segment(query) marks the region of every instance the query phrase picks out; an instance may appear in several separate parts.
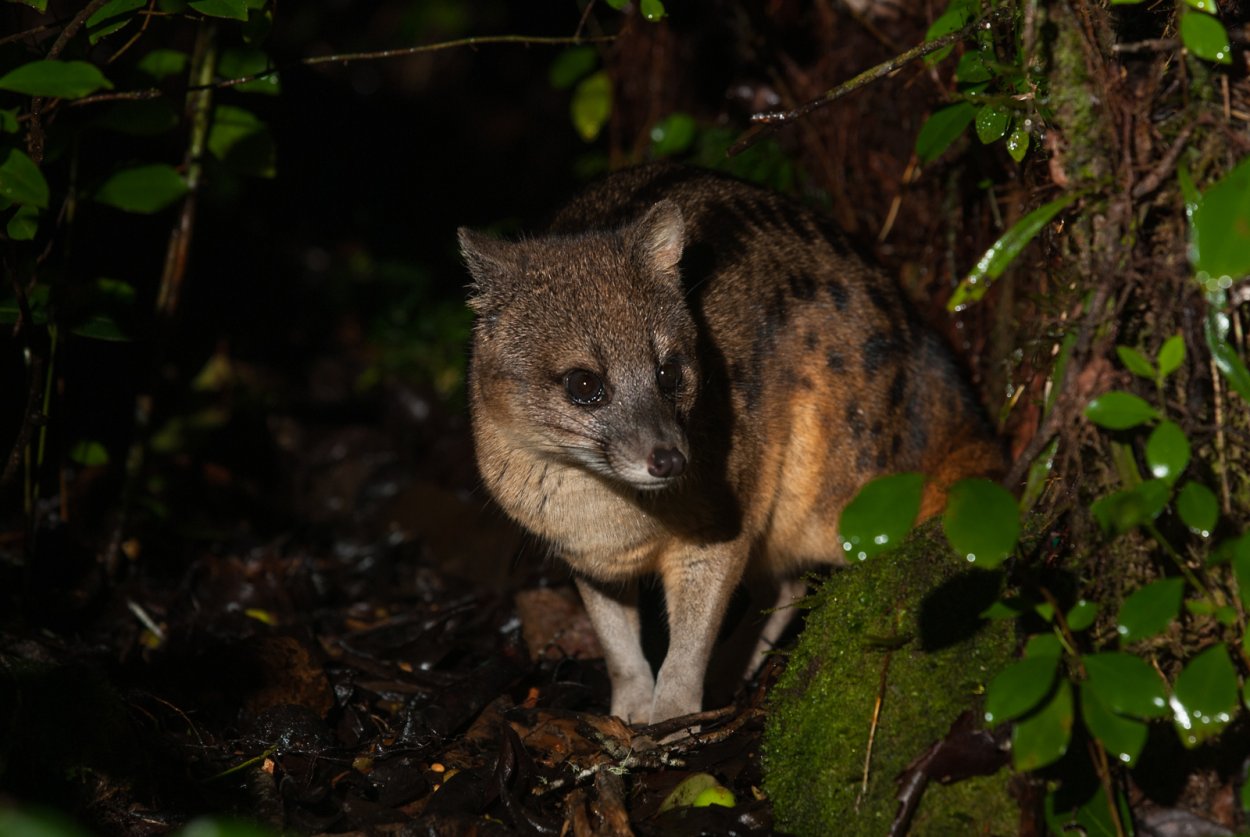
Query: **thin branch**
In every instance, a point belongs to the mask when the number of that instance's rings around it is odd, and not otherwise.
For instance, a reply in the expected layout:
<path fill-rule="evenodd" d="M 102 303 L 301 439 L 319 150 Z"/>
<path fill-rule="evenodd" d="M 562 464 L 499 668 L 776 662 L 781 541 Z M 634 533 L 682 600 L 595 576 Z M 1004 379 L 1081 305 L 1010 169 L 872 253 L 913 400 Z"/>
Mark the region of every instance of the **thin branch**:
<path fill-rule="evenodd" d="M 32 97 L 27 135 L 27 147 L 29 155 L 36 165 L 42 164 L 45 138 L 42 117 L 44 105 L 47 100 L 43 97 Z M 110 0 L 91 0 L 62 30 L 44 57 L 46 59 L 54 59 L 58 57 L 70 40 L 85 23 L 87 19 Z"/>
<path fill-rule="evenodd" d="M 890 59 L 860 73 L 849 80 L 827 91 L 820 96 L 788 111 L 769 111 L 752 114 L 751 119 L 753 126 L 728 150 L 727 155 L 732 157 L 746 150 L 770 133 L 819 109 L 854 91 L 886 76 L 915 60 L 936 52 L 970 36 L 979 30 L 988 28 L 1013 11 L 1005 6 L 958 30 L 918 45 Z"/>
<path fill-rule="evenodd" d="M 0 37 L 0 45 L 6 44 L 27 39 L 43 33 L 47 33 L 55 28 L 55 24 L 47 23 L 23 31 Z"/>

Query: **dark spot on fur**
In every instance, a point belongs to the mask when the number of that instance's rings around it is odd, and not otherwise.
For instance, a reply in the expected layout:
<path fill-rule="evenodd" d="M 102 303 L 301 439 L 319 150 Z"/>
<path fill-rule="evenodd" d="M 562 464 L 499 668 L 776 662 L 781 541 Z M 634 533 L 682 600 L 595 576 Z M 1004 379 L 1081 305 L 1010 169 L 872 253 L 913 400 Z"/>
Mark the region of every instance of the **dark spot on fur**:
<path fill-rule="evenodd" d="M 891 443 L 891 454 L 895 457 L 897 457 L 901 451 L 902 445 L 902 437 L 900 433 L 895 433 L 892 438 Z"/>
<path fill-rule="evenodd" d="M 844 311 L 849 301 L 849 293 L 845 284 L 837 280 L 829 280 L 825 286 L 827 292 L 839 311 Z"/>
<path fill-rule="evenodd" d="M 807 350 L 815 350 L 819 343 L 819 337 L 814 330 L 809 330 L 805 335 L 804 342 Z"/>
<path fill-rule="evenodd" d="M 845 358 L 835 349 L 831 348 L 826 351 L 826 364 L 831 371 L 840 372 L 845 369 Z"/>
<path fill-rule="evenodd" d="M 857 436 L 862 435 L 865 429 L 864 419 L 860 414 L 860 409 L 857 401 L 852 401 L 847 405 L 846 414 L 846 422 L 852 433 Z"/>
<path fill-rule="evenodd" d="M 833 251 L 840 254 L 849 254 L 851 249 L 842 235 L 832 224 L 822 219 L 817 219 L 814 224 L 815 230 L 824 240 Z"/>
<path fill-rule="evenodd" d="M 875 373 L 895 356 L 903 351 L 903 344 L 893 335 L 882 331 L 878 331 L 871 334 L 864 343 L 863 352 L 863 367 L 865 372 L 869 374 Z"/>
<path fill-rule="evenodd" d="M 814 389 L 814 385 L 811 379 L 807 376 L 799 377 L 798 384 L 799 388 L 805 390 L 810 390 Z"/>
<path fill-rule="evenodd" d="M 896 373 L 891 383 L 888 393 L 888 403 L 891 408 L 897 408 L 901 403 L 905 392 L 907 379 L 906 370 L 901 368 Z"/>
<path fill-rule="evenodd" d="M 885 451 L 878 451 L 876 458 L 876 465 L 878 469 L 885 469 L 888 463 L 888 458 Z"/>
<path fill-rule="evenodd" d="M 873 423 L 869 429 L 870 435 L 874 438 L 878 438 L 882 434 L 883 428 L 883 424 L 879 419 Z"/>
<path fill-rule="evenodd" d="M 865 446 L 858 448 L 856 463 L 856 467 L 858 471 L 865 472 L 869 470 L 872 464 L 873 458 L 871 451 Z"/>
<path fill-rule="evenodd" d="M 872 284 L 867 285 L 867 293 L 870 301 L 876 308 L 884 313 L 890 314 L 895 313 L 894 308 L 883 290 L 878 285 Z"/>
<path fill-rule="evenodd" d="M 806 301 L 814 298 L 817 287 L 816 281 L 809 275 L 800 271 L 788 273 L 787 278 L 791 294 L 797 299 Z"/>

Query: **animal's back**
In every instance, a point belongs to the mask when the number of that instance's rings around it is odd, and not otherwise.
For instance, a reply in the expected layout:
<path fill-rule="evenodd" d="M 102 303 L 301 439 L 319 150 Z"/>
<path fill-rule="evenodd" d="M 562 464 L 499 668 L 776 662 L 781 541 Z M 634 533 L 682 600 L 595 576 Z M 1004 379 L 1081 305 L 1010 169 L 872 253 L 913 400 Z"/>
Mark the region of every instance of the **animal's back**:
<path fill-rule="evenodd" d="M 883 473 L 924 470 L 931 478 L 922 512 L 935 513 L 950 482 L 967 475 L 991 473 L 1001 468 L 1001 450 L 990 438 L 976 404 L 943 345 L 916 320 L 895 282 L 865 263 L 823 215 L 781 195 L 718 174 L 659 163 L 612 175 L 587 191 L 556 217 L 551 232 L 568 235 L 590 228 L 612 229 L 633 219 L 659 200 L 671 200 L 681 208 L 688 236 L 680 265 L 687 298 L 700 333 L 700 397 L 691 421 L 691 446 L 697 460 L 711 453 L 715 466 L 701 474 L 701 485 L 717 489 L 740 517 L 731 527 L 760 534 L 757 556 L 765 557 L 772 572 L 787 572 L 806 562 L 840 560 L 837 514 L 866 480 Z"/>

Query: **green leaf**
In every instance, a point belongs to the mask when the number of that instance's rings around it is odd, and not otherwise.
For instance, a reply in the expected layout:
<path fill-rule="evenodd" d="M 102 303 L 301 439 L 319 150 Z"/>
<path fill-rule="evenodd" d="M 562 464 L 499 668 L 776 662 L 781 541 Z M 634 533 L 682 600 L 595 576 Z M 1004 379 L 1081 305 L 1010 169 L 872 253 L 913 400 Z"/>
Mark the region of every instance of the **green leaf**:
<path fill-rule="evenodd" d="M 188 4 L 191 8 L 207 16 L 245 21 L 247 20 L 247 5 L 245 0 L 191 0 Z"/>
<path fill-rule="evenodd" d="M 915 151 L 921 163 L 926 164 L 937 158 L 960 136 L 975 117 L 976 107 L 968 102 L 959 102 L 936 111 L 929 117 L 921 128 L 915 144 Z"/>
<path fill-rule="evenodd" d="M 1126 598 L 1119 611 L 1117 630 L 1124 641 L 1133 642 L 1156 635 L 1172 624 L 1179 612 L 1184 591 L 1184 580 L 1179 578 L 1155 581 L 1140 588 Z"/>
<path fill-rule="evenodd" d="M 612 107 L 612 92 L 610 79 L 606 72 L 599 71 L 583 79 L 576 87 L 570 104 L 571 116 L 575 128 L 584 141 L 590 142 L 596 139 L 610 116 Z"/>
<path fill-rule="evenodd" d="M 155 79 L 159 80 L 171 75 L 176 75 L 184 72 L 189 61 L 189 56 L 185 52 L 169 49 L 154 49 L 137 62 L 137 69 Z"/>
<path fill-rule="evenodd" d="M 1052 763 L 1062 757 L 1067 750 L 1074 721 L 1074 710 L 1071 684 L 1065 679 L 1060 679 L 1056 690 L 1040 710 L 1016 723 L 1012 731 L 1012 755 L 1014 768 L 1019 771 L 1035 770 Z"/>
<path fill-rule="evenodd" d="M 0 196 L 14 204 L 33 206 L 42 209 L 47 208 L 49 199 L 49 187 L 39 167 L 21 150 L 14 148 L 0 149 Z"/>
<path fill-rule="evenodd" d="M 46 12 L 47 8 L 47 0 L 15 0 L 15 1 L 32 8 L 42 13 Z M 5 832 L 4 829 L 0 829 L 0 833 L 18 833 L 16 832 Z"/>
<path fill-rule="evenodd" d="M 865 484 L 842 512 L 839 523 L 843 547 L 849 557 L 862 560 L 896 546 L 909 532 L 918 516 L 923 488 L 923 475 L 915 473 L 904 473 L 879 477 Z"/>
<path fill-rule="evenodd" d="M 929 42 L 956 31 L 971 23 L 977 12 L 977 4 L 971 0 L 951 0 L 945 11 L 935 20 L 926 33 L 925 42 Z M 953 51 L 953 46 L 948 46 L 931 54 L 925 58 L 926 64 L 933 65 L 945 59 Z"/>
<path fill-rule="evenodd" d="M 987 724 L 997 724 L 1017 718 L 1035 709 L 1052 690 L 1059 661 L 1057 656 L 1027 657 L 1009 664 L 991 680 L 988 686 L 985 705 L 985 720 Z"/>
<path fill-rule="evenodd" d="M 696 128 L 694 118 L 684 113 L 674 113 L 654 125 L 650 133 L 653 155 L 660 157 L 683 153 L 690 148 L 695 138 Z"/>
<path fill-rule="evenodd" d="M 1250 372 L 1227 338 L 1229 327 L 1229 320 L 1227 314 L 1212 305 L 1204 324 L 1204 334 L 1215 364 L 1227 382 L 1244 399 L 1250 402 Z"/>
<path fill-rule="evenodd" d="M 594 70 L 599 61 L 598 51 L 592 46 L 582 45 L 567 48 L 558 53 L 549 68 L 548 77 L 551 86 L 558 89 L 567 89 Z"/>
<path fill-rule="evenodd" d="M 6 232 L 12 240 L 19 241 L 32 240 L 37 233 L 38 225 L 39 210 L 35 207 L 30 205 L 23 205 L 18 207 L 6 225 Z"/>
<path fill-rule="evenodd" d="M 1165 717 L 1168 713 L 1167 697 L 1162 680 L 1152 667 L 1142 658 L 1123 652 L 1104 652 L 1085 655 L 1081 660 L 1087 675 L 1085 688 L 1096 693 L 1101 701 L 1114 712 L 1142 719 Z"/>
<path fill-rule="evenodd" d="M 1175 681 L 1171 703 L 1176 727 L 1184 745 L 1192 747 L 1217 734 L 1232 720 L 1238 701 L 1237 676 L 1225 646 L 1221 644 L 1207 649 L 1188 662 Z"/>
<path fill-rule="evenodd" d="M 1145 448 L 1146 461 L 1154 477 L 1173 483 L 1185 469 L 1190 461 L 1191 451 L 1187 436 L 1177 424 L 1169 420 L 1163 420 L 1150 434 Z"/>
<path fill-rule="evenodd" d="M 1014 161 L 1018 163 L 1022 161 L 1027 154 L 1030 143 L 1030 135 L 1028 131 L 1022 127 L 1014 130 L 1007 139 L 1006 144 L 1007 151 Z"/>
<path fill-rule="evenodd" d="M 278 95 L 281 91 L 280 77 L 268 55 L 262 50 L 252 47 L 225 49 L 217 68 L 218 75 L 225 79 L 243 78 L 269 71 L 261 78 L 235 85 L 232 89 L 242 92 L 269 95 Z"/>
<path fill-rule="evenodd" d="M 27 95 L 71 99 L 81 98 L 100 89 L 110 89 L 114 87 L 95 65 L 81 61 L 40 60 L 22 65 L 0 77 L 0 88 Z"/>
<path fill-rule="evenodd" d="M 109 455 L 107 450 L 100 442 L 82 439 L 72 445 L 68 453 L 70 460 L 80 465 L 87 466 L 101 466 L 109 463 Z"/>
<path fill-rule="evenodd" d="M 1076 199 L 1077 195 L 1072 193 L 1042 206 L 1026 215 L 1006 232 L 989 248 L 959 285 L 948 303 L 948 311 L 955 312 L 982 298 L 993 280 L 997 279 L 1047 223 Z"/>
<path fill-rule="evenodd" d="M 1081 599 L 1071 608 L 1065 616 L 1065 620 L 1070 631 L 1079 632 L 1087 629 L 1093 625 L 1099 609 L 1097 602 Z"/>
<path fill-rule="evenodd" d="M 1054 633 L 1044 633 L 1030 636 L 1026 642 L 1023 655 L 1027 658 L 1045 657 L 1054 658 L 1062 656 L 1064 649 L 1062 644 Z"/>
<path fill-rule="evenodd" d="M 1128 429 L 1159 418 L 1159 412 L 1140 397 L 1123 391 L 1111 391 L 1092 400 L 1085 410 L 1086 417 L 1101 427 L 1114 430 Z"/>
<path fill-rule="evenodd" d="M 1242 535 L 1233 542 L 1231 563 L 1238 587 L 1239 595 L 1244 607 L 1250 608 L 1250 532 Z"/>
<path fill-rule="evenodd" d="M 18 107 L 7 109 L 0 109 L 0 133 L 17 133 L 19 129 L 18 112 Z"/>
<path fill-rule="evenodd" d="M 993 569 L 1014 551 L 1019 533 L 1019 510 L 1015 500 L 1009 492 L 992 481 L 978 478 L 961 480 L 951 487 L 947 505 L 943 515 L 943 526 L 948 541 L 960 556 L 986 569 Z"/>
<path fill-rule="evenodd" d="M 1208 537 L 1214 528 L 1219 516 L 1219 510 L 1217 498 L 1211 490 L 1204 485 L 1192 481 L 1186 483 L 1179 491 L 1176 502 L 1177 511 L 1183 522 L 1189 527 L 1191 531 L 1204 537 Z"/>
<path fill-rule="evenodd" d="M 640 5 L 640 12 L 645 19 L 653 23 L 658 22 L 664 18 L 666 13 L 662 0 L 641 0 Z"/>
<path fill-rule="evenodd" d="M 718 795 L 721 799 L 711 804 L 725 804 L 729 807 L 733 806 L 733 796 L 729 789 L 720 784 L 715 777 L 707 773 L 695 773 L 690 775 L 676 786 L 660 805 L 659 814 L 675 808 L 690 807 L 700 807 L 699 800 L 709 793 Z"/>
<path fill-rule="evenodd" d="M 89 28 L 93 28 L 110 19 L 142 7 L 146 5 L 146 0 L 110 0 L 88 17 L 85 24 Z"/>
<path fill-rule="evenodd" d="M 178 125 L 179 115 L 168 99 L 161 98 L 147 100 L 121 101 L 112 104 L 101 113 L 95 123 L 102 128 L 133 136 L 154 136 L 170 130 Z"/>
<path fill-rule="evenodd" d="M 1185 345 L 1182 335 L 1177 334 L 1165 341 L 1158 354 L 1159 376 L 1165 378 L 1179 368 L 1185 357 Z"/>
<path fill-rule="evenodd" d="M 1111 711 L 1094 691 L 1083 687 L 1080 691 L 1082 715 L 1086 728 L 1095 736 L 1118 761 L 1131 767 L 1136 761 L 1147 740 L 1147 726 L 1139 721 L 1122 717 Z"/>
<path fill-rule="evenodd" d="M 1153 521 L 1166 506 L 1170 495 L 1170 483 L 1163 480 L 1154 479 L 1145 481 L 1132 489 L 1118 491 L 1097 500 L 1090 506 L 1090 510 L 1105 533 L 1109 535 L 1120 535 Z"/>
<path fill-rule="evenodd" d="M 977 110 L 975 120 L 976 133 L 980 141 L 984 144 L 993 142 L 1003 137 L 1010 121 L 1010 112 L 1006 107 L 999 105 L 985 105 Z"/>
<path fill-rule="evenodd" d="M 1119 344 L 1116 348 L 1117 354 L 1124 366 L 1135 375 L 1151 380 L 1155 380 L 1156 372 L 1153 364 L 1139 351 L 1131 347 Z"/>
<path fill-rule="evenodd" d="M 188 191 L 184 180 L 173 167 L 165 164 L 151 164 L 121 170 L 110 176 L 95 193 L 94 197 L 96 201 L 133 213 L 150 214 L 157 212 L 178 200 Z"/>
<path fill-rule="evenodd" d="M 1227 32 L 1224 26 L 1218 19 L 1206 14 L 1184 11 L 1181 16 L 1180 27 L 1181 40 L 1187 49 L 1199 58 L 1223 64 L 1231 64 L 1231 50 Z"/>
<path fill-rule="evenodd" d="M 955 78 L 961 85 L 973 84 L 990 81 L 993 77 L 993 73 L 986 61 L 985 55 L 979 50 L 969 50 L 962 54 L 956 66 Z"/>
<path fill-rule="evenodd" d="M 275 173 L 275 151 L 273 142 L 266 125 L 252 113 L 244 109 L 228 105 L 219 105 L 214 110 L 214 115 L 207 142 L 210 152 L 232 169 L 241 173 L 261 177 L 273 177 Z"/>
<path fill-rule="evenodd" d="M 1217 280 L 1223 277 L 1237 278 L 1250 272 L 1250 158 L 1246 158 L 1203 193 L 1191 216 L 1192 232 L 1191 260 L 1202 278 Z M 1189 13 L 1182 18 L 1206 18 L 1205 14 Z"/>

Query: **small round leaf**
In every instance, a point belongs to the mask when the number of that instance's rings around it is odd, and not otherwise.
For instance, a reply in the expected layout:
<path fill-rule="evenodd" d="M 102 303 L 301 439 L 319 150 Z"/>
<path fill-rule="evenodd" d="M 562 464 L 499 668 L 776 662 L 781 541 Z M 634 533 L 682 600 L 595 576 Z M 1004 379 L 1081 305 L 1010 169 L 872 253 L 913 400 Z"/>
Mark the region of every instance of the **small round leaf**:
<path fill-rule="evenodd" d="M 1176 509 L 1182 520 L 1192 531 L 1204 537 L 1208 537 L 1214 528 L 1219 516 L 1219 510 L 1217 498 L 1211 490 L 1204 485 L 1191 481 L 1182 486 L 1176 498 Z"/>
<path fill-rule="evenodd" d="M 1119 345 L 1116 349 L 1117 354 L 1121 361 L 1128 370 L 1137 376 L 1153 380 L 1156 374 L 1153 364 L 1139 351 L 1129 346 Z"/>
<path fill-rule="evenodd" d="M 163 209 L 179 199 L 188 191 L 184 180 L 173 167 L 165 164 L 152 164 L 122 170 L 111 175 L 95 193 L 96 201 L 130 212 L 142 214 L 151 214 Z"/>
<path fill-rule="evenodd" d="M 1174 422 L 1165 420 L 1155 427 L 1147 441 L 1146 450 L 1146 461 L 1154 477 L 1174 483 L 1190 462 L 1191 450 L 1187 437 L 1181 428 Z"/>
<path fill-rule="evenodd" d="M 1016 723 L 1012 731 L 1012 754 L 1014 767 L 1019 771 L 1035 770 L 1052 763 L 1062 757 L 1067 750 L 1074 721 L 1074 704 L 1071 684 L 1065 679 L 1061 679 L 1056 690 L 1040 710 Z"/>
<path fill-rule="evenodd" d="M 1155 581 L 1140 588 L 1125 599 L 1119 611 L 1117 630 L 1123 639 L 1130 642 L 1156 635 L 1166 629 L 1176 617 L 1179 612 L 1184 589 L 1184 579 L 1173 578 Z"/>
<path fill-rule="evenodd" d="M 1237 676 L 1225 646 L 1221 644 L 1207 649 L 1188 662 L 1176 679 L 1171 700 L 1175 724 L 1182 741 L 1186 746 L 1193 747 L 1222 730 L 1232 719 L 1238 701 Z"/>
<path fill-rule="evenodd" d="M 862 560 L 897 545 L 913 526 L 919 511 L 923 486 L 923 476 L 915 473 L 905 473 L 876 478 L 863 486 L 856 497 L 843 509 L 838 526 L 847 556 Z"/>
<path fill-rule="evenodd" d="M 1159 373 L 1161 377 L 1166 377 L 1179 368 L 1185 357 L 1185 344 L 1182 336 L 1178 333 L 1165 341 L 1158 354 Z"/>
<path fill-rule="evenodd" d="M 1163 717 L 1168 714 L 1167 697 L 1161 678 L 1149 664 L 1141 658 L 1125 652 L 1105 652 L 1085 655 L 1081 660 L 1088 678 L 1084 688 L 1096 692 L 1102 703 L 1115 712 L 1143 719 Z"/>
<path fill-rule="evenodd" d="M 1082 717 L 1086 727 L 1106 748 L 1116 759 L 1127 766 L 1133 765 L 1145 744 L 1147 737 L 1147 727 L 1141 721 L 1125 718 L 1111 711 L 1094 691 L 1083 687 L 1080 691 L 1082 713 Z"/>
<path fill-rule="evenodd" d="M 1195 55 L 1202 59 L 1223 64 L 1231 64 L 1231 50 L 1227 31 L 1222 23 L 1216 18 L 1204 13 L 1186 11 L 1181 14 L 1180 29 L 1181 39 L 1185 47 Z"/>
<path fill-rule="evenodd" d="M 1018 505 L 1009 492 L 990 480 L 977 478 L 962 480 L 952 485 L 943 518 L 944 530 L 948 540 L 957 553 L 969 561 L 989 569 L 996 567 L 1014 551 L 1020 530 Z"/>
<path fill-rule="evenodd" d="M 985 721 L 990 724 L 996 724 L 1011 720 L 1032 711 L 1051 691 L 1060 659 L 1056 656 L 1026 657 L 1009 664 L 991 680 L 988 686 L 985 707 Z"/>
<path fill-rule="evenodd" d="M 1118 430 L 1128 429 L 1159 418 L 1159 414 L 1157 410 L 1141 398 L 1133 394 L 1121 391 L 1111 391 L 1102 395 L 1090 402 L 1085 411 L 1086 416 L 1096 424 L 1107 429 Z"/>

